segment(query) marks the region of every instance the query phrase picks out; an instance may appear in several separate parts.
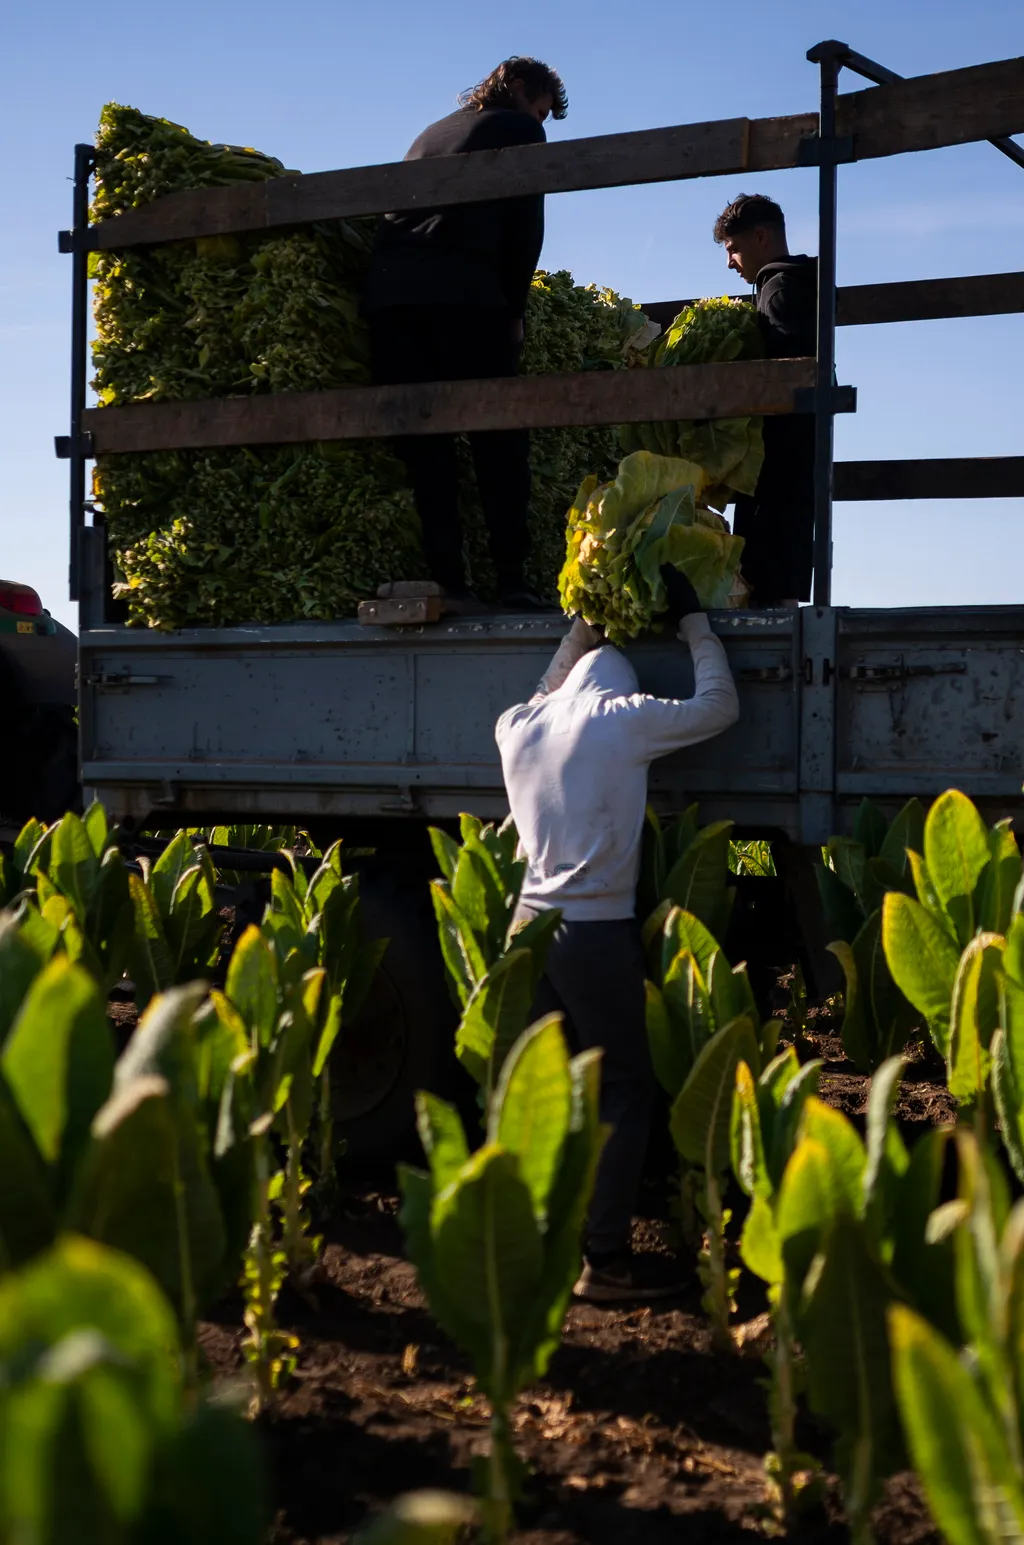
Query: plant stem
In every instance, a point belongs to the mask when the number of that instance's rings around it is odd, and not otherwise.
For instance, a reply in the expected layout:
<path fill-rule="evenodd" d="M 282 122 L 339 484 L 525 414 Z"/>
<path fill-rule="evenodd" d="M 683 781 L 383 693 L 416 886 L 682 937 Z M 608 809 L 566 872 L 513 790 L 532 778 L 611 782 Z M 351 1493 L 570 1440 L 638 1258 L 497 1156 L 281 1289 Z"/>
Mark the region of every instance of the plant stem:
<path fill-rule="evenodd" d="M 320 1077 L 319 1100 L 320 1153 L 319 1182 L 321 1187 L 327 1188 L 334 1177 L 333 1134 L 333 1123 L 331 1099 L 330 1066 L 329 1059 L 324 1064 Z"/>
<path fill-rule="evenodd" d="M 187 1403 L 194 1405 L 198 1397 L 199 1384 L 197 1334 L 197 1308 L 191 1254 L 185 1186 L 181 1166 L 180 1143 L 176 1140 L 173 1145 L 173 1186 L 178 1244 L 180 1302 L 183 1333 L 183 1381 Z"/>
<path fill-rule="evenodd" d="M 284 1205 L 283 1209 L 284 1233 L 283 1243 L 290 1272 L 297 1274 L 303 1269 L 303 1225 L 301 1213 L 301 1144 L 295 1128 L 291 1099 L 285 1106 L 288 1135 L 288 1141 L 284 1185 Z"/>
<path fill-rule="evenodd" d="M 256 1267 L 256 1286 L 255 1305 L 250 1301 L 249 1312 L 252 1316 L 250 1327 L 255 1346 L 254 1362 L 256 1386 L 254 1414 L 258 1414 L 269 1406 L 273 1398 L 273 1370 L 270 1349 L 270 1335 L 273 1325 L 272 1244 L 270 1235 L 271 1225 L 269 1158 L 265 1133 L 257 1138 L 255 1152 L 258 1203 L 257 1216 L 252 1231 L 250 1247 Z"/>
<path fill-rule="evenodd" d="M 732 1305 L 725 1262 L 724 1243 L 725 1218 L 721 1202 L 718 1177 L 709 1171 L 706 1177 L 705 1193 L 707 1305 L 712 1321 L 715 1344 L 722 1350 L 736 1350 L 731 1333 L 730 1318 Z"/>

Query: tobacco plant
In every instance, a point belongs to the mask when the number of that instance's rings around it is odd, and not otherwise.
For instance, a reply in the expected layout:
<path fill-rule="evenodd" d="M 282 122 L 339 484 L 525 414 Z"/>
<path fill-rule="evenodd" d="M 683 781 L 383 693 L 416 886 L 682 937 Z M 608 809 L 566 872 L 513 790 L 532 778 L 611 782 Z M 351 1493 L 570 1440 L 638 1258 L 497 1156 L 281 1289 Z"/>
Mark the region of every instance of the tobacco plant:
<path fill-rule="evenodd" d="M 26 1264 L 0 1278 L 0 1539 L 58 1545 L 70 1540 L 101 1540 L 111 1545 L 158 1541 L 165 1545 L 260 1545 L 267 1527 L 262 1471 L 253 1432 L 221 1406 L 198 1400 L 181 1375 L 181 1356 L 174 1313 L 150 1273 L 130 1256 L 77 1235 L 66 1234 Z"/>
<path fill-rule="evenodd" d="M 726 936 L 735 890 L 730 884 L 730 861 L 735 846 L 730 839 L 733 822 L 718 822 L 699 827 L 699 808 L 695 803 L 664 826 L 654 810 L 648 806 L 644 830 L 637 907 L 638 916 L 645 920 L 645 940 L 658 936 L 668 912 L 675 906 L 695 915 L 717 939 Z"/>
<path fill-rule="evenodd" d="M 831 950 L 844 970 L 845 986 L 842 1037 L 847 1056 L 862 1071 L 871 1072 L 902 1049 L 918 1023 L 918 1014 L 894 980 L 882 945 L 882 907 L 886 892 L 912 892 L 910 852 L 921 848 L 925 814 L 918 800 L 911 799 L 889 826 L 879 808 L 865 798 L 858 811 L 852 837 L 832 837 L 823 851 L 824 864 L 815 868 Z"/>
<path fill-rule="evenodd" d="M 427 1173 L 403 1166 L 399 1171 L 403 1200 L 401 1218 L 409 1251 L 436 1320 L 472 1358 L 478 1383 L 491 1402 L 490 1451 L 477 1476 L 489 1542 L 507 1540 L 520 1470 L 509 1431 L 509 1410 L 520 1389 L 542 1376 L 556 1347 L 581 1258 L 581 1235 L 605 1132 L 598 1119 L 599 1053 L 589 1052 L 570 1060 L 556 1015 L 526 1030 L 507 1057 L 490 1107 L 485 1145 L 471 1154 L 456 1109 L 428 1093 L 417 1096 L 420 1130 L 430 1167 Z"/>
<path fill-rule="evenodd" d="M 741 1060 L 758 1072 L 763 1058 L 774 1054 L 777 1025 L 770 1020 L 762 1030 L 745 966 L 733 969 L 707 928 L 692 914 L 675 907 L 665 917 L 659 937 L 648 946 L 656 981 L 647 981 L 647 1032 L 655 1074 L 672 1101 L 669 1127 L 681 1160 L 680 1221 L 687 1242 L 699 1245 L 699 1270 L 705 1289 L 704 1301 L 719 1346 L 733 1346 L 730 1327 L 737 1273 L 725 1264 L 725 1235 L 731 1214 L 724 1204 L 724 1174 L 728 1167 L 730 1118 L 736 1069 Z"/>
<path fill-rule="evenodd" d="M 1001 1545 L 1024 1536 L 1024 1201 L 1010 1208 L 1004 1177 L 992 1157 L 970 1131 L 957 1133 L 960 1181 L 959 1200 L 945 1209 L 955 1218 L 956 1299 L 961 1335 L 952 1341 L 912 1307 L 894 1303 L 888 1316 L 893 1355 L 896 1398 L 909 1450 L 937 1523 L 950 1545 Z"/>

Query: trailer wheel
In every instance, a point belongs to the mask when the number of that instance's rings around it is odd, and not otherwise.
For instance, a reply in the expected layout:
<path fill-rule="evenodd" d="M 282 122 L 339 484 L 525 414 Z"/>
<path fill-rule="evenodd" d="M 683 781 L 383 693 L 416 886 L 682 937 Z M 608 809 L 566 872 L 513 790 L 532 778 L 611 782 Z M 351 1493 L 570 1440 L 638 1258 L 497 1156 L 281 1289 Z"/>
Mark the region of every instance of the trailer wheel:
<path fill-rule="evenodd" d="M 454 1032 L 458 1018 L 446 982 L 425 872 L 391 867 L 381 860 L 360 871 L 360 891 L 367 936 L 390 939 L 366 1004 L 356 1022 L 342 1031 L 331 1057 L 332 1104 L 338 1137 L 345 1139 L 348 1160 L 389 1163 L 416 1150 L 414 1095 L 419 1088 L 450 1096 L 461 1072 L 454 1058 Z"/>

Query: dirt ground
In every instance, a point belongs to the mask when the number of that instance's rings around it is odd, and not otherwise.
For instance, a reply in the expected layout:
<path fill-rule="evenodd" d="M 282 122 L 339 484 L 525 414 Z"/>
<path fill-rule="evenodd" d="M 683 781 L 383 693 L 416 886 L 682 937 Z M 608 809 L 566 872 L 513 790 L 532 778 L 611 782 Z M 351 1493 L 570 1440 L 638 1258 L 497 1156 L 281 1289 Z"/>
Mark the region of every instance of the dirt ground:
<path fill-rule="evenodd" d="M 518 1545 L 676 1545 L 709 1545 L 767 1533 L 763 1461 L 769 1438 L 756 1335 L 740 1356 L 713 1352 L 695 1279 L 679 1298 L 662 1306 L 625 1311 L 575 1305 L 546 1379 L 519 1400 L 514 1419 L 518 1448 L 531 1470 L 519 1512 Z M 281 1321 L 302 1339 L 297 1371 L 274 1416 L 263 1419 L 273 1505 L 272 1545 L 338 1545 L 352 1540 L 362 1523 L 402 1491 L 424 1487 L 469 1490 L 471 1457 L 486 1441 L 486 1405 L 475 1392 L 468 1364 L 433 1324 L 403 1251 L 392 1186 L 351 1181 L 339 1213 L 327 1222 L 323 1274 L 309 1301 L 286 1291 L 279 1306 Z M 857 1121 L 866 1107 L 867 1082 L 845 1062 L 833 1022 L 813 1016 L 800 1054 L 823 1056 L 822 1095 Z M 874 1518 L 879 1545 L 939 1545 L 913 1476 L 902 1474 L 889 1481 Z M 952 1119 L 953 1105 L 926 1057 L 914 1055 L 897 1111 L 907 1136 Z M 239 1372 L 240 1303 L 232 1298 L 203 1326 L 202 1346 L 216 1378 L 231 1380 Z M 832 1476 L 824 1500 L 789 1539 L 835 1545 L 849 1538 Z M 664 1232 L 664 1193 L 649 1184 L 635 1243 L 657 1248 Z M 737 1318 L 757 1332 L 765 1306 L 756 1283 L 745 1281 Z M 827 1463 L 829 1438 L 809 1421 L 800 1441 Z"/>

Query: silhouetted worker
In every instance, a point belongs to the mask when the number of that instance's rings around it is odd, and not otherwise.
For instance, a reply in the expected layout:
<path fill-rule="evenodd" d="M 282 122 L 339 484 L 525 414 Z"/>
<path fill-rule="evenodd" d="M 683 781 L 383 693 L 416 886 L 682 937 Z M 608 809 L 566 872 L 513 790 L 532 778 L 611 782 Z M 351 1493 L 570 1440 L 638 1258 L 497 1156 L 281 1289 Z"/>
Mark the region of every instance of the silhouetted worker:
<path fill-rule="evenodd" d="M 753 590 L 752 603 L 756 607 L 791 606 L 810 599 L 813 558 L 814 502 L 814 416 L 809 414 L 766 415 L 763 424 L 765 458 L 755 493 L 736 498 L 735 532 L 746 539 L 741 571 Z M 724 210 L 714 225 L 714 241 L 725 246 L 729 267 L 756 288 L 756 301 L 768 358 L 813 357 L 816 353 L 817 258 L 789 254 L 783 213 L 779 205 L 763 195 L 741 195 Z"/>
<path fill-rule="evenodd" d="M 543 196 L 538 195 L 387 214 L 378 227 L 364 302 L 370 325 L 373 378 L 383 384 L 511 376 L 518 374 L 527 297 L 543 244 Z M 546 117 L 565 118 L 568 98 L 558 73 L 535 59 L 512 56 L 460 99 L 460 109 L 426 129 L 407 152 L 406 161 L 544 142 Z M 480 499 L 488 526 L 501 603 L 535 609 L 543 604 L 523 579 L 529 544 L 527 518 L 530 494 L 529 431 L 480 431 L 469 435 Z M 456 604 L 475 601 L 467 590 L 458 502 L 456 442 L 452 435 L 405 436 L 398 444 L 409 474 L 422 527 L 422 541 L 430 572 Z"/>
<path fill-rule="evenodd" d="M 724 649 L 711 630 L 690 582 L 674 568 L 663 566 L 670 616 L 693 658 L 694 694 L 687 700 L 667 699 L 640 693 L 633 665 L 596 630 L 577 618 L 530 701 L 508 709 L 497 722 L 496 735 L 510 808 L 527 864 L 516 920 L 525 920 L 548 908 L 562 911 L 533 1009 L 535 1017 L 559 1011 L 573 1051 L 602 1048 L 600 1113 L 613 1130 L 601 1158 L 586 1228 L 583 1271 L 575 1295 L 601 1303 L 664 1296 L 680 1287 L 679 1269 L 662 1255 L 632 1254 L 631 1227 L 654 1108 L 655 1083 L 647 1040 L 645 1002 L 646 965 L 635 907 L 650 764 L 657 758 L 720 733 L 738 719 L 738 700 Z"/>

